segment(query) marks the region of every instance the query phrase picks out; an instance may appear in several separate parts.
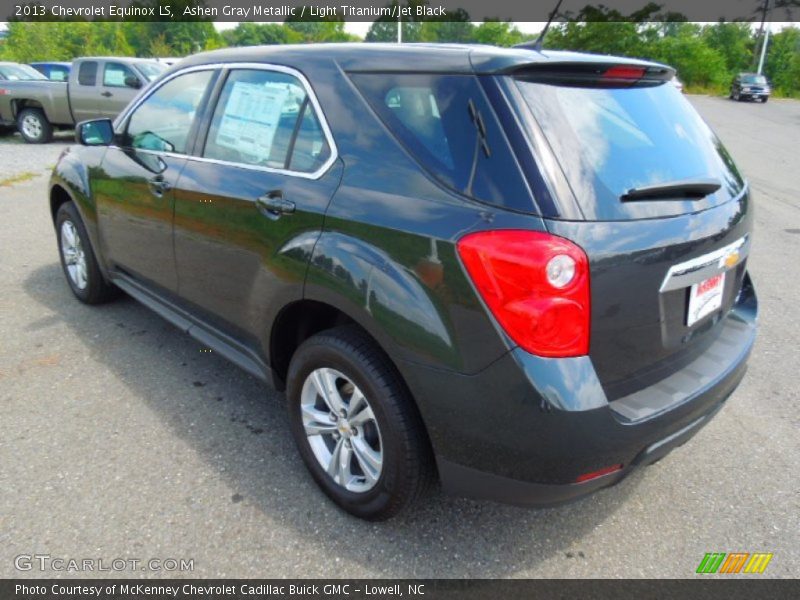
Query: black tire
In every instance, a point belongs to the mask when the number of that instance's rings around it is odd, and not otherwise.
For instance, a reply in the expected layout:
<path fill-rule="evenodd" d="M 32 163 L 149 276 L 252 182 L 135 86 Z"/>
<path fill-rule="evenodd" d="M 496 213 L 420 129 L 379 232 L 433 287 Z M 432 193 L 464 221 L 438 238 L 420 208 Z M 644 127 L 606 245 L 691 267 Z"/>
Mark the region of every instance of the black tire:
<path fill-rule="evenodd" d="M 356 326 L 343 326 L 314 335 L 303 343 L 292 358 L 287 379 L 287 397 L 291 430 L 302 458 L 317 484 L 338 506 L 356 517 L 374 521 L 388 519 L 414 504 L 429 487 L 434 478 L 434 463 L 427 436 L 419 414 L 405 385 L 388 358 L 369 336 Z M 303 385 L 316 369 L 334 369 L 352 381 L 364 395 L 374 415 L 380 435 L 380 448 L 383 463 L 380 474 L 372 488 L 362 492 L 348 490 L 329 475 L 315 455 L 305 431 L 301 410 Z M 354 450 L 350 458 L 353 465 L 360 464 Z M 332 436 L 326 443 L 334 443 Z"/>
<path fill-rule="evenodd" d="M 763 97 L 761 100 L 762 103 L 767 103 L 768 99 L 768 97 Z"/>
<path fill-rule="evenodd" d="M 17 129 L 26 142 L 34 144 L 43 144 L 51 141 L 53 134 L 53 128 L 42 110 L 38 108 L 25 108 L 17 115 Z"/>
<path fill-rule="evenodd" d="M 56 228 L 58 248 L 62 269 L 72 292 L 82 302 L 89 304 L 97 304 L 105 302 L 119 295 L 119 290 L 105 279 L 100 270 L 84 225 L 75 205 L 71 202 L 66 202 L 59 207 L 56 216 Z M 77 235 L 85 264 L 85 274 L 76 281 L 70 273 L 65 256 L 65 245 L 62 241 L 62 236 L 66 235 L 65 223 L 70 223 L 74 228 L 73 234 Z M 83 287 L 79 284 L 85 280 Z"/>

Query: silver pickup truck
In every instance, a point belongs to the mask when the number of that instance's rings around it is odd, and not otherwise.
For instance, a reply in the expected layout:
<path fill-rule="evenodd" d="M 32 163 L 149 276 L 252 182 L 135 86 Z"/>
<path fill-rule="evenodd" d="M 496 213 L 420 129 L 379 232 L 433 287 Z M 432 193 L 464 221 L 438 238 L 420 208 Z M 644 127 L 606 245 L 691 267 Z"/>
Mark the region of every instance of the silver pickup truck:
<path fill-rule="evenodd" d="M 158 77 L 167 66 L 154 60 L 124 57 L 89 57 L 74 60 L 68 82 L 40 80 L 0 80 L 0 126 L 15 125 L 27 143 L 45 143 L 51 140 L 54 129 L 70 128 L 80 121 L 97 118 L 114 118 L 137 94 L 140 89 Z"/>

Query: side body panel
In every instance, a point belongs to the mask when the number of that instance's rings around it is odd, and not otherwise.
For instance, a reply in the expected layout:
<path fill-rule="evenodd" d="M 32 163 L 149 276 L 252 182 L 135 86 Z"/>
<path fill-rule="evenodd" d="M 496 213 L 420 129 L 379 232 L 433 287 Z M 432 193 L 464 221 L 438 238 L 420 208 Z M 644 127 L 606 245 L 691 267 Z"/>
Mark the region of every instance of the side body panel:
<path fill-rule="evenodd" d="M 285 305 L 302 297 L 303 282 L 313 246 L 320 232 L 328 203 L 341 178 L 342 166 L 337 161 L 318 181 L 227 164 L 221 164 L 190 158 L 180 178 L 175 193 L 174 246 L 179 279 L 179 296 L 202 310 L 208 321 L 230 335 L 245 339 L 263 355 L 268 353 L 268 332 L 276 315 Z M 295 203 L 295 213 L 275 216 L 262 213 L 255 201 L 260 197 L 278 189 L 286 200 Z"/>
<path fill-rule="evenodd" d="M 73 123 L 68 100 L 68 84 L 63 82 L 41 80 L 43 81 L 6 81 L 0 82 L 0 87 L 3 91 L 0 95 L 0 115 L 4 121 L 11 121 L 15 119 L 19 111 L 26 105 L 40 106 L 49 121 L 56 125 L 69 125 Z"/>

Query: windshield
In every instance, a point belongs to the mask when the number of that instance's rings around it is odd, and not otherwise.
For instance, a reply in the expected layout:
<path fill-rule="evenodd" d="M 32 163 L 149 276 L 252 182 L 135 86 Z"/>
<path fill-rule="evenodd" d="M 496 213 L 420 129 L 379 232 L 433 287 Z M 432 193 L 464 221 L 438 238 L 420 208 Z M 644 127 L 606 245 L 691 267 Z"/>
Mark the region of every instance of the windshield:
<path fill-rule="evenodd" d="M 585 218 L 591 220 L 609 220 L 665 216 L 700 210 L 728 200 L 742 189 L 743 182 L 728 154 L 714 134 L 691 105 L 673 85 L 615 88 L 566 86 L 538 83 L 517 79 L 516 84 L 536 123 L 543 131 Z M 719 192 L 694 202 L 683 200 L 631 203 L 622 202 L 620 198 L 632 189 L 674 183 L 678 180 L 717 179 L 723 186 Z"/>
<path fill-rule="evenodd" d="M 163 64 L 154 62 L 142 62 L 136 64 L 137 69 L 144 75 L 148 82 L 152 82 L 166 70 L 167 66 Z"/>
<path fill-rule="evenodd" d="M 23 65 L 0 65 L 0 77 L 7 80 L 46 80 L 47 78 L 37 70 L 27 65 Z"/>
<path fill-rule="evenodd" d="M 766 85 L 767 83 L 766 78 L 762 75 L 743 75 L 742 78 L 742 82 L 747 84 Z"/>

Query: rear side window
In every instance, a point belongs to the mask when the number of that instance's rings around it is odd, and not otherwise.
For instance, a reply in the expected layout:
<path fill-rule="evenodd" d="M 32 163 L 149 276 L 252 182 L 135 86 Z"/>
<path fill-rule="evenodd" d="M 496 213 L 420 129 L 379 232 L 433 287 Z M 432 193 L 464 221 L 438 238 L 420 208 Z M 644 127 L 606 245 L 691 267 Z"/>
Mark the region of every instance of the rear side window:
<path fill-rule="evenodd" d="M 96 82 L 97 69 L 98 65 L 97 62 L 89 61 L 81 63 L 80 68 L 79 66 L 78 81 L 79 85 L 88 86 L 94 86 Z"/>
<path fill-rule="evenodd" d="M 48 76 L 50 80 L 57 81 L 67 81 L 69 75 L 69 71 L 66 67 L 58 66 L 54 66 L 49 69 Z"/>
<path fill-rule="evenodd" d="M 529 192 L 505 137 L 476 77 L 470 75 L 402 74 L 352 74 L 351 78 L 373 108 L 395 136 L 427 171 L 447 186 L 464 195 L 489 203 L 527 211 L 532 209 Z"/>
<path fill-rule="evenodd" d="M 231 72 L 220 95 L 209 130 L 203 157 L 248 165 L 304 172 L 314 172 L 326 162 L 331 152 L 311 103 L 301 82 L 292 75 L 276 71 L 243 69 Z"/>

